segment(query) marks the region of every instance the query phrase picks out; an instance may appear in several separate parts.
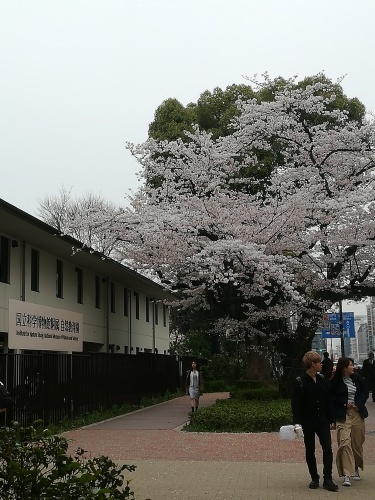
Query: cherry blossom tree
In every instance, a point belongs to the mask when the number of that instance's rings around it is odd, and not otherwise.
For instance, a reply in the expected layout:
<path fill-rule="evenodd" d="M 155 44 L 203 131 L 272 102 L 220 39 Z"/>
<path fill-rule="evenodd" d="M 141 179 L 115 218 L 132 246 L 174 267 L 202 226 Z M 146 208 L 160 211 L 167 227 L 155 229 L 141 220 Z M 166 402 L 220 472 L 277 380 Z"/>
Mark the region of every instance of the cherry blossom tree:
<path fill-rule="evenodd" d="M 143 144 L 128 147 L 142 166 L 144 179 L 160 178 L 158 185 L 145 184 L 132 199 L 132 208 L 122 222 L 122 236 L 127 250 L 140 267 L 154 272 L 165 286 L 177 293 L 180 306 L 217 311 L 211 328 L 224 336 L 240 335 L 251 348 L 250 363 L 254 375 L 261 370 L 261 360 L 275 348 L 289 358 L 287 365 L 298 359 L 309 346 L 324 311 L 339 299 L 358 299 L 365 295 L 374 295 L 373 243 L 375 234 L 374 213 L 374 121 L 350 121 L 347 111 L 332 108 L 335 86 L 328 81 L 316 82 L 299 89 L 291 79 L 282 89 L 274 91 L 274 100 L 260 102 L 256 99 L 238 100 L 239 115 L 231 121 L 231 134 L 214 140 L 212 135 L 195 127 L 193 132 L 185 132 L 190 141 L 157 141 L 150 139 Z M 269 162 L 270 154 L 274 160 L 272 172 L 260 187 L 256 172 L 266 155 Z M 267 76 L 259 85 L 263 91 L 275 87 Z M 291 330 L 292 319 L 297 327 Z"/>

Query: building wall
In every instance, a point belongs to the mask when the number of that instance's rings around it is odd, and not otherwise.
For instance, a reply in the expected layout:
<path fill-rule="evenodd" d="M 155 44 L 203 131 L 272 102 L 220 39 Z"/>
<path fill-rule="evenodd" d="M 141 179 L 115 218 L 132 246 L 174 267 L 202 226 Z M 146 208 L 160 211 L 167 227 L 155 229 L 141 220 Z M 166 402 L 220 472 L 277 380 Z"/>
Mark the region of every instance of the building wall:
<path fill-rule="evenodd" d="M 161 354 L 169 352 L 169 321 L 168 308 L 164 307 L 166 318 L 163 322 L 163 303 L 158 303 L 158 324 L 154 324 L 153 307 L 151 300 L 145 300 L 154 296 L 156 284 L 150 283 L 149 291 L 145 290 L 144 278 L 139 275 L 139 280 L 142 284 L 143 291 L 139 291 L 134 284 L 137 280 L 132 273 L 132 287 L 126 277 L 126 271 L 119 273 L 117 278 L 113 279 L 113 268 L 108 260 L 108 274 L 112 274 L 109 279 L 103 272 L 99 273 L 82 265 L 82 254 L 79 267 L 72 256 L 63 258 L 55 252 L 40 247 L 34 242 L 25 242 L 18 240 L 17 246 L 12 247 L 12 234 L 3 234 L 0 221 L 0 235 L 9 239 L 9 283 L 0 282 L 0 324 L 5 350 L 7 345 L 9 299 L 22 300 L 27 302 L 83 313 L 83 330 L 84 350 L 107 351 L 110 344 L 114 352 L 128 353 L 147 352 L 157 352 Z M 37 250 L 39 257 L 39 284 L 38 291 L 31 290 L 31 257 L 32 249 Z M 62 297 L 57 297 L 57 258 L 63 263 Z M 77 301 L 77 268 L 82 271 L 82 304 Z M 100 307 L 96 307 L 96 276 L 100 283 Z M 148 322 L 146 320 L 146 302 L 149 306 Z M 139 303 L 137 308 L 135 293 L 139 298 Z M 127 312 L 124 304 L 128 301 Z M 101 262 L 101 270 L 106 265 Z"/>

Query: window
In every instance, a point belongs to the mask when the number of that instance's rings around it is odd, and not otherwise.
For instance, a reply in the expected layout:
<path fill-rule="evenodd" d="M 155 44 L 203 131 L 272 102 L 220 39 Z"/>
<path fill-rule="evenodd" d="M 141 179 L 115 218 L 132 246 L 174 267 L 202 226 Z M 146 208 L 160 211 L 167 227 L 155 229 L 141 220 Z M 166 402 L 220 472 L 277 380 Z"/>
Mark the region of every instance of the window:
<path fill-rule="evenodd" d="M 150 300 L 147 296 L 146 298 L 146 322 L 149 322 L 150 320 Z"/>
<path fill-rule="evenodd" d="M 31 290 L 34 291 L 39 291 L 39 251 L 35 250 L 36 249 L 31 249 Z"/>
<path fill-rule="evenodd" d="M 95 278 L 95 307 L 99 309 L 100 309 L 101 305 L 101 300 L 100 302 L 101 296 L 101 283 L 100 278 L 101 277 L 97 276 Z"/>
<path fill-rule="evenodd" d="M 167 325 L 167 307 L 164 303 L 163 305 L 163 326 L 166 327 Z"/>
<path fill-rule="evenodd" d="M 139 311 L 140 307 L 139 294 L 138 292 L 134 292 L 135 300 L 136 315 L 136 319 L 139 319 Z"/>
<path fill-rule="evenodd" d="M 63 263 L 61 260 L 57 259 L 56 264 L 56 297 L 61 298 L 63 298 Z"/>
<path fill-rule="evenodd" d="M 126 288 L 124 288 L 124 294 L 123 298 L 124 302 L 124 316 L 128 316 L 129 314 L 129 298 L 128 289 Z"/>
<path fill-rule="evenodd" d="M 110 302 L 111 312 L 114 313 L 115 313 L 116 309 L 116 305 L 115 288 L 115 283 L 113 282 L 111 282 L 110 287 Z"/>
<path fill-rule="evenodd" d="M 3 236 L 1 236 L 0 243 L 0 282 L 9 283 L 9 278 L 10 258 L 10 240 Z"/>
<path fill-rule="evenodd" d="M 79 268 L 76 268 L 77 282 L 77 303 L 82 304 L 83 304 L 83 270 Z"/>
<path fill-rule="evenodd" d="M 159 318 L 158 317 L 158 304 L 156 301 L 154 304 L 155 324 L 158 325 Z"/>

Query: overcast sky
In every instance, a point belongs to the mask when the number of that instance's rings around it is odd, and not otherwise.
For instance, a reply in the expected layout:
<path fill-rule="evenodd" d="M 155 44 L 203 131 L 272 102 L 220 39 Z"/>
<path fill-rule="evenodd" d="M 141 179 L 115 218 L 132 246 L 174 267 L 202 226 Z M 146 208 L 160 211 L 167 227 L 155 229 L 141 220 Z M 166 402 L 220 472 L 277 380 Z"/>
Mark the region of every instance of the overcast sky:
<path fill-rule="evenodd" d="M 73 187 L 72 194 L 76 196 L 91 191 L 117 204 L 124 204 L 127 192 L 138 187 L 136 173 L 140 169 L 125 148 L 126 142 L 143 142 L 157 107 L 165 98 L 174 97 L 184 104 L 195 102 L 203 91 L 245 82 L 244 77 L 268 71 L 271 77 L 297 75 L 301 78 L 323 71 L 332 79 L 347 75 L 342 85 L 347 96 L 359 98 L 371 112 L 375 110 L 375 66 L 372 61 L 375 53 L 374 32 L 375 0 L 257 0 L 0 0 L 0 198 L 35 216 L 40 198 L 58 193 L 59 186 Z"/>
<path fill-rule="evenodd" d="M 156 108 L 165 98 L 174 97 L 184 104 L 197 100 L 203 91 L 246 81 L 243 77 L 268 71 L 272 77 L 297 75 L 302 78 L 323 71 L 332 79 L 347 75 L 342 85 L 349 96 L 356 96 L 371 110 L 375 110 L 375 67 L 372 61 L 375 51 L 374 34 L 375 2 L 371 0 L 317 0 L 313 2 L 302 0 L 116 0 L 0 0 L 0 156 L 1 174 L 0 197 L 34 215 L 39 200 L 47 194 L 57 194 L 60 185 L 73 188 L 74 196 L 91 190 L 118 204 L 124 203 L 128 189 L 136 189 L 138 166 L 125 149 L 125 142 L 144 142 Z"/>

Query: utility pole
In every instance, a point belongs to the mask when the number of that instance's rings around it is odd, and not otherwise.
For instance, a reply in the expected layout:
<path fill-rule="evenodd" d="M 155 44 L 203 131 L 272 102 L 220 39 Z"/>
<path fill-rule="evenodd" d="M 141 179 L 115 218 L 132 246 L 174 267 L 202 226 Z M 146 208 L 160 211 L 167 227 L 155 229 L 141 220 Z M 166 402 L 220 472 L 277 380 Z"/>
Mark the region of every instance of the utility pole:
<path fill-rule="evenodd" d="M 341 349 L 341 356 L 344 357 L 345 357 L 344 335 L 343 322 L 343 321 L 342 300 L 340 300 L 339 303 L 339 327 L 340 331 Z"/>

